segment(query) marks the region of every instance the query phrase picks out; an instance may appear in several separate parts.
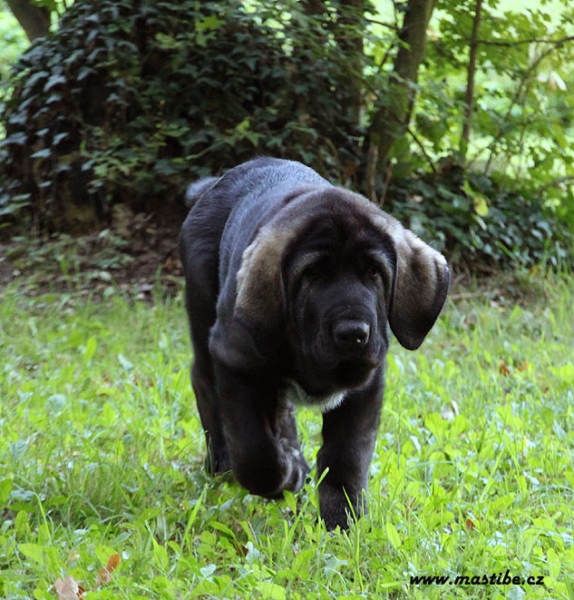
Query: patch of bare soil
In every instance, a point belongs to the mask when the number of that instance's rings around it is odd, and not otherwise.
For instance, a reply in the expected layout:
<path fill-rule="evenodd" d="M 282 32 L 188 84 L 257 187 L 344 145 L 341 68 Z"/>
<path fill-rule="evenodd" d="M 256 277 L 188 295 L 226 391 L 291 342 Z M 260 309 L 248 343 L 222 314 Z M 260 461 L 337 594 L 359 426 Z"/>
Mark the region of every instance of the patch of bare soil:
<path fill-rule="evenodd" d="M 14 284 L 27 294 L 36 295 L 48 292 L 81 294 L 97 299 L 118 291 L 131 298 L 150 299 L 155 295 L 172 296 L 182 291 L 184 276 L 178 253 L 178 236 L 187 211 L 183 207 L 179 213 L 161 217 L 161 221 L 155 217 L 129 213 L 117 214 L 111 228 L 79 237 L 62 234 L 42 239 L 17 233 L 9 228 L 0 229 L 0 298 L 7 285 Z M 451 301 L 464 301 L 474 298 L 482 298 L 494 305 L 525 304 L 545 297 L 547 292 L 545 280 L 536 269 L 507 272 L 493 270 L 486 276 L 479 276 L 484 270 L 454 267 L 450 296 Z"/>
<path fill-rule="evenodd" d="M 155 293 L 163 295 L 173 295 L 182 289 L 183 272 L 178 253 L 178 236 L 185 214 L 158 222 L 139 214 L 131 223 L 78 237 L 61 234 L 40 239 L 7 229 L 2 230 L 0 240 L 0 292 L 11 284 L 16 285 L 28 293 L 35 295 L 48 292 L 71 292 L 89 295 L 97 298 L 114 290 L 124 291 L 143 299 Z"/>

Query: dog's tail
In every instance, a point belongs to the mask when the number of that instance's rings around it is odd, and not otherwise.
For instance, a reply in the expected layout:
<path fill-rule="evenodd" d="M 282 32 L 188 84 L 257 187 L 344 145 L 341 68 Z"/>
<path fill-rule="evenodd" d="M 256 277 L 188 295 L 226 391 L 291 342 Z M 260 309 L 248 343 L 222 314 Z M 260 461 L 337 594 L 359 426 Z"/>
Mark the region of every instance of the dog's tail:
<path fill-rule="evenodd" d="M 184 202 L 187 207 L 191 209 L 199 199 L 219 181 L 220 177 L 206 177 L 192 183 L 187 188 L 184 198 Z"/>

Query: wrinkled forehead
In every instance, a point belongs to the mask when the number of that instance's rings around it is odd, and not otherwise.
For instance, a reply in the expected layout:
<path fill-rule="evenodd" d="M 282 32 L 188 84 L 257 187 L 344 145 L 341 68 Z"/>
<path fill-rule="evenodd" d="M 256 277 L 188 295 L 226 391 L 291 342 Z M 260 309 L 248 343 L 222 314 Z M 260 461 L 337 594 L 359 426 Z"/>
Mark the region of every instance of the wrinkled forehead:
<path fill-rule="evenodd" d="M 387 231 L 384 213 L 360 197 L 363 202 L 356 202 L 356 196 L 349 193 L 348 197 L 330 194 L 309 202 L 297 228 L 297 234 L 292 236 L 286 248 L 285 259 L 290 262 L 297 262 L 297 272 L 317 260 L 326 257 L 342 262 L 350 262 L 368 259 L 381 263 L 382 266 L 392 270 L 396 262 L 396 254 L 391 236 Z"/>

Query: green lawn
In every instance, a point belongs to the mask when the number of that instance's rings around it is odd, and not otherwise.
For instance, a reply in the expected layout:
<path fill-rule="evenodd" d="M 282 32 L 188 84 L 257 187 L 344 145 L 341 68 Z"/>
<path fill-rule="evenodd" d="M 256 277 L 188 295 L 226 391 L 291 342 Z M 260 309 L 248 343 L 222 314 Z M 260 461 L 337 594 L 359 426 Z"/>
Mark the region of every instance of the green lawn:
<path fill-rule="evenodd" d="M 492 300 L 492 294 L 458 293 L 419 352 L 409 353 L 394 343 L 389 361 L 386 401 L 381 430 L 371 471 L 370 514 L 347 532 L 327 533 L 317 519 L 316 487 L 309 483 L 300 494 L 273 503 L 249 495 L 231 481 L 211 480 L 202 472 L 203 439 L 188 379 L 189 346 L 182 300 L 158 300 L 152 305 L 124 300 L 115 292 L 99 303 L 73 295 L 44 295 L 31 301 L 13 287 L 4 292 L 0 309 L 0 597 L 50 599 L 76 597 L 64 591 L 64 581 L 81 583 L 87 599 L 184 598 L 314 599 L 319 598 L 574 598 L 574 329 L 572 280 L 548 278 L 538 282 L 530 275 L 536 298 L 521 302 Z M 299 413 L 302 441 L 309 461 L 319 447 L 320 416 L 305 410 Z M 410 577 L 449 576 L 448 583 L 416 584 Z M 454 583 L 462 575 L 469 577 L 467 586 Z M 522 586 L 507 582 L 520 576 Z"/>

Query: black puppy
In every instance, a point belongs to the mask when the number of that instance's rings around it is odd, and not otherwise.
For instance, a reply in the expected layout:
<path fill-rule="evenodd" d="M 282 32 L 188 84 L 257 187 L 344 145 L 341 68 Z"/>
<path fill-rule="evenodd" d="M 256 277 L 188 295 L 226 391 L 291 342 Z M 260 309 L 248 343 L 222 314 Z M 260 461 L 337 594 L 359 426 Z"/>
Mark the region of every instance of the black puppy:
<path fill-rule="evenodd" d="M 182 228 L 180 250 L 186 278 L 186 303 L 194 352 L 192 381 L 208 447 L 207 469 L 214 474 L 230 470 L 249 492 L 270 498 L 281 497 L 283 490 L 299 491 L 309 471 L 298 442 L 292 403 L 316 406 L 323 411 L 323 445 L 318 455 L 318 475 L 324 475 L 319 490 L 321 516 L 329 529 L 347 526 L 349 512 L 360 515 L 381 411 L 385 354 L 389 345 L 388 324 L 403 347 L 416 350 L 431 329 L 445 301 L 449 285 L 449 271 L 444 258 L 362 196 L 334 186 L 306 166 L 292 161 L 260 158 L 233 168 L 220 178 L 203 179 L 189 187 L 188 198 L 193 206 Z"/>

